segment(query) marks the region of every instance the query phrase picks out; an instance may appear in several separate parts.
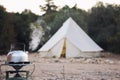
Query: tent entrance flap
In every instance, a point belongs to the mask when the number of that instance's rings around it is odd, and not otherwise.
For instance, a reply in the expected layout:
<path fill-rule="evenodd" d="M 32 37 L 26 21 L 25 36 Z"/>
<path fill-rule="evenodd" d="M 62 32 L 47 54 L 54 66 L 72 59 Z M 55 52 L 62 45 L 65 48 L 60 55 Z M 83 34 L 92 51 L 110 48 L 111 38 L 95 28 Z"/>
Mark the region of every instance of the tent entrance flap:
<path fill-rule="evenodd" d="M 61 57 L 65 58 L 66 56 L 66 38 L 64 41 L 63 49 L 62 50 Z"/>

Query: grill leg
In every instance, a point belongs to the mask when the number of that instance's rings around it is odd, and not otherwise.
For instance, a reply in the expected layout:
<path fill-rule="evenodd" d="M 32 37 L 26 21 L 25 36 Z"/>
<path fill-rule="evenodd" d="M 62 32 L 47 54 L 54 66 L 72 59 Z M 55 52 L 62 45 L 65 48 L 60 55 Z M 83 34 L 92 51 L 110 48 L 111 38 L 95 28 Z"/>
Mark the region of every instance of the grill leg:
<path fill-rule="evenodd" d="M 29 75 L 29 71 L 26 71 L 26 79 L 28 79 Z"/>
<path fill-rule="evenodd" d="M 9 71 L 6 71 L 6 80 L 9 79 Z"/>

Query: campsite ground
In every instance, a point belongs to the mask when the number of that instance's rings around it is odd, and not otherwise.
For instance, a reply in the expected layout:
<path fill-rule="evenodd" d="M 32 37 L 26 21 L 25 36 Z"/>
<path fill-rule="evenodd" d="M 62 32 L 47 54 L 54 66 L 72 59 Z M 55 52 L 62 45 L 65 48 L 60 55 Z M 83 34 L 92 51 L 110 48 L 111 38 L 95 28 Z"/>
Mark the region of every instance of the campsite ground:
<path fill-rule="evenodd" d="M 103 57 L 99 58 L 78 58 L 76 59 L 72 58 L 68 59 L 62 58 L 59 59 L 55 58 L 41 58 L 39 54 L 31 54 L 30 53 L 29 58 L 33 63 L 34 64 L 27 66 L 23 67 L 23 69 L 26 69 L 30 71 L 31 74 L 33 70 L 35 70 L 34 71 L 32 75 L 29 78 L 29 80 L 120 80 L 120 55 L 115 55 L 108 53 L 106 53 Z M 0 56 L 0 64 L 4 63 L 6 59 L 6 56 L 4 55 L 2 56 Z M 7 66 L 3 66 L 2 69 L 2 74 L 6 74 L 3 72 L 11 68 Z M 34 69 L 34 65 L 35 65 L 35 69 Z M 1 76 L 3 77 L 5 75 L 3 75 Z"/>

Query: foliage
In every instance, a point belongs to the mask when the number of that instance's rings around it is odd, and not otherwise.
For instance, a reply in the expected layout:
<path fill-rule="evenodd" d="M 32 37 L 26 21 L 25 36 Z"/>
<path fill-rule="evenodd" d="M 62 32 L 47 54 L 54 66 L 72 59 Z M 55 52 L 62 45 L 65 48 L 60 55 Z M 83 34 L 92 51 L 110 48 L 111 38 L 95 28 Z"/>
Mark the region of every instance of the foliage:
<path fill-rule="evenodd" d="M 111 36 L 108 42 L 110 43 L 109 45 L 110 47 L 109 46 L 109 51 L 117 53 L 120 53 L 120 48 L 119 50 L 120 46 L 120 32 L 119 32 L 113 36 Z"/>
<path fill-rule="evenodd" d="M 1 41 L 0 46 L 0 54 L 3 54 L 8 52 L 10 48 L 10 43 L 11 43 L 15 40 L 14 37 L 15 37 L 13 25 L 10 23 L 12 23 L 11 19 L 12 21 L 12 16 L 11 18 L 12 14 L 10 14 L 6 13 L 6 11 L 4 7 L 0 6 L 0 29 L 1 27 L 0 32 L 0 43 Z"/>
<path fill-rule="evenodd" d="M 53 0 L 46 0 L 46 4 L 42 6 L 40 6 L 41 10 L 46 13 L 43 15 L 51 14 L 52 12 L 56 12 L 57 6 L 55 5 L 54 4 Z"/>
<path fill-rule="evenodd" d="M 112 51 L 109 49 L 113 48 L 109 45 L 111 44 L 111 40 L 108 40 L 112 38 L 113 35 L 112 45 L 113 44 L 115 44 L 115 41 L 114 36 L 119 37 L 116 35 L 119 31 L 120 33 L 120 22 L 119 24 L 120 16 L 120 6 L 115 5 L 111 5 L 107 4 L 105 5 L 101 2 L 100 2 L 95 6 L 93 7 L 89 13 L 88 24 L 88 31 L 90 36 L 103 48 L 108 51 Z M 116 52 L 118 50 L 117 46 L 115 47 L 114 45 L 114 49 L 111 50 L 114 52 Z"/>
<path fill-rule="evenodd" d="M 30 23 L 35 21 L 37 18 L 37 16 L 30 11 L 25 10 L 22 14 L 19 14 L 17 13 L 13 16 L 15 20 L 13 22 L 15 30 L 16 36 L 16 38 L 17 42 L 24 43 L 26 46 L 26 50 L 29 50 L 29 43 L 31 40 L 30 36 L 31 32 Z"/>
<path fill-rule="evenodd" d="M 41 16 L 42 22 L 40 22 L 41 25 L 44 31 L 44 34 L 42 38 L 41 37 L 41 42 L 38 47 L 37 49 L 39 49 L 44 43 L 45 45 L 45 42 L 51 37 L 50 34 L 51 36 L 50 29 L 51 31 L 51 26 L 49 25 L 52 21 L 53 22 L 57 12 L 57 6 L 55 5 L 54 4 L 53 0 L 46 0 L 47 3 L 44 5 L 39 7 L 43 10 L 41 11 L 44 11 L 46 13 Z"/>
<path fill-rule="evenodd" d="M 31 41 L 30 36 L 31 30 L 29 26 L 30 23 L 36 20 L 38 16 L 32 13 L 33 12 L 25 13 L 28 12 L 26 9 L 22 14 L 16 13 L 10 13 L 6 12 L 5 8 L 2 6 L 0 6 L 0 28 L 1 26 L 0 33 L 0 43 L 1 41 L 0 48 L 0 54 L 6 54 L 10 49 L 10 45 L 13 43 L 19 42 L 21 43 L 25 43 L 26 45 L 26 49 L 28 50 L 30 39 Z"/>

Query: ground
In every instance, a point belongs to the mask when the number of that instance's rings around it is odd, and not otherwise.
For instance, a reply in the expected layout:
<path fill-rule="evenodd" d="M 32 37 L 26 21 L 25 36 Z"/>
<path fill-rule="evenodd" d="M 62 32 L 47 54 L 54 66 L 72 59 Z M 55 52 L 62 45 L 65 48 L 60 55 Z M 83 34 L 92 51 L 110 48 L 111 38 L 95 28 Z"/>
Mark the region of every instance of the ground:
<path fill-rule="evenodd" d="M 35 53 L 33 54 L 29 54 L 29 60 L 32 61 L 32 64 L 24 67 L 21 69 L 25 70 L 29 70 L 30 72 L 29 80 L 120 80 L 120 55 L 114 55 L 110 53 L 104 53 L 104 55 L 102 57 L 98 58 L 71 58 L 67 59 L 63 58 L 41 58 L 39 54 Z M 12 68 L 8 66 L 2 66 L 1 75 L 1 80 L 5 77 L 5 71 L 7 70 L 11 70 Z M 3 64 L 6 60 L 6 56 L 4 55 L 2 56 L 0 56 L 0 64 Z M 22 74 L 23 76 L 25 75 L 23 74 Z"/>

